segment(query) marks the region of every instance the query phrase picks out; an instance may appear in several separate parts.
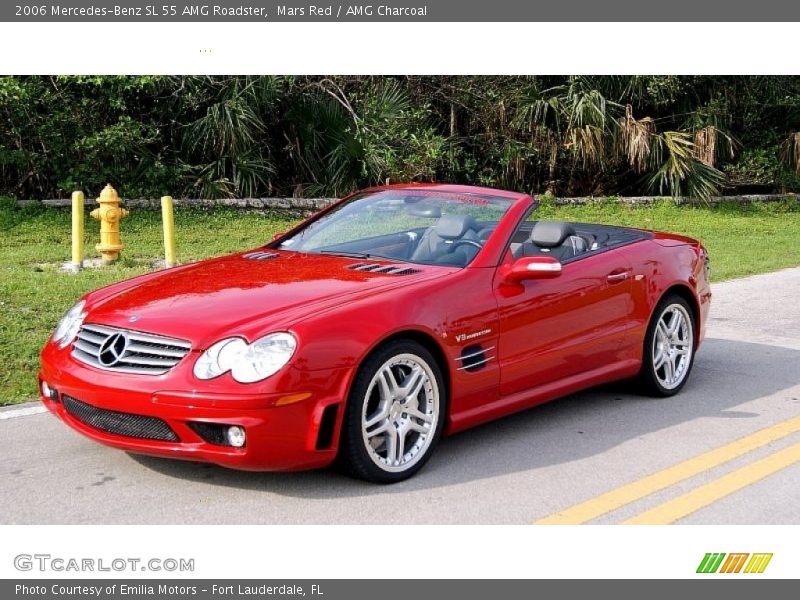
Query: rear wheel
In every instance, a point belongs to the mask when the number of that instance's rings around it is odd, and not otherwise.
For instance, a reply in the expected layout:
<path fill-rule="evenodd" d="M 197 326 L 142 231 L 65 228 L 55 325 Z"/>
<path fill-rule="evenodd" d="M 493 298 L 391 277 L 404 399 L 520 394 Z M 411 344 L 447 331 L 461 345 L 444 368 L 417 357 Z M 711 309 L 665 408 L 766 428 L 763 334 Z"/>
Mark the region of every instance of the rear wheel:
<path fill-rule="evenodd" d="M 685 384 L 693 365 L 695 341 L 695 323 L 692 310 L 686 300 L 676 295 L 670 295 L 662 300 L 655 310 L 644 341 L 643 362 L 639 377 L 640 382 L 645 391 L 651 395 L 664 397 L 676 394 Z"/>
<path fill-rule="evenodd" d="M 430 457 L 442 431 L 445 411 L 445 390 L 440 369 L 432 355 L 421 344 L 408 340 L 399 340 L 388 344 L 367 359 L 360 369 L 352 388 L 345 415 L 345 426 L 340 457 L 350 474 L 359 478 L 378 483 L 393 483 L 406 479 L 418 471 Z"/>

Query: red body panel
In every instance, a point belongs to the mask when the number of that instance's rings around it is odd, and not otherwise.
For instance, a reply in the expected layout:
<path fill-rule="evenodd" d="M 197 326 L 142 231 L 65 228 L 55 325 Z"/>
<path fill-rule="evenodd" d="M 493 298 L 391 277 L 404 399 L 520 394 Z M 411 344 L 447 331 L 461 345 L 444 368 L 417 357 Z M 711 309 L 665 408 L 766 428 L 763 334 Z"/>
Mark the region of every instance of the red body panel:
<path fill-rule="evenodd" d="M 167 373 L 156 376 L 110 372 L 83 364 L 71 357 L 71 350 L 50 342 L 43 348 L 40 379 L 63 393 L 101 409 L 157 417 L 167 422 L 181 440 L 177 442 L 152 441 L 106 433 L 76 420 L 57 402 L 42 398 L 48 408 L 81 433 L 100 442 L 134 452 L 206 461 L 240 469 L 289 470 L 324 466 L 335 459 L 345 402 L 356 371 L 369 353 L 392 336 L 411 336 L 427 345 L 440 362 L 448 386 L 448 432 L 453 432 L 593 385 L 637 374 L 642 360 L 642 339 L 655 306 L 667 290 L 679 285 L 696 307 L 698 344 L 702 338 L 711 296 L 704 269 L 705 250 L 693 239 L 660 234 L 565 264 L 559 277 L 508 284 L 502 274 L 512 261 L 508 246 L 510 237 L 535 202 L 530 196 L 490 190 L 515 201 L 473 262 L 465 268 L 411 265 L 419 272 L 404 276 L 348 270 L 357 259 L 274 250 L 279 258 L 257 261 L 234 255 L 143 276 L 99 290 L 86 296 L 86 322 L 115 326 L 191 341 L 192 351 Z M 286 367 L 259 383 L 239 384 L 228 373 L 205 382 L 195 378 L 191 369 L 201 352 L 223 337 L 240 336 L 250 341 L 276 331 L 291 331 L 298 340 L 297 351 Z M 207 443 L 186 424 L 191 421 L 242 425 L 247 430 L 247 446 L 240 449 Z M 470 372 L 459 367 L 462 353 L 470 344 L 480 344 L 489 359 L 483 368 Z M 337 405 L 330 443 L 319 449 L 320 429 L 326 407 Z M 459 186 L 416 186 L 450 192 L 479 192 L 488 190 Z M 619 282 L 613 276 L 627 273 Z"/>

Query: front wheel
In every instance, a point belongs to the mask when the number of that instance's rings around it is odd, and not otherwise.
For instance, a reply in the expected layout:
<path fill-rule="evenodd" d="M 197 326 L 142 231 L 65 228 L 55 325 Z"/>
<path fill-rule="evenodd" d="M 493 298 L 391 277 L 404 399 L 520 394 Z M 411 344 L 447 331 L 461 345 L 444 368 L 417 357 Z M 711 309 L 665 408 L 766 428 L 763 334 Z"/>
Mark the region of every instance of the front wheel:
<path fill-rule="evenodd" d="M 650 322 L 644 342 L 643 355 L 643 362 L 639 377 L 640 382 L 645 391 L 652 395 L 664 397 L 676 394 L 686 383 L 693 364 L 695 341 L 695 323 L 692 310 L 688 303 L 681 296 L 670 295 L 659 303 Z"/>
<path fill-rule="evenodd" d="M 421 344 L 408 340 L 399 340 L 386 345 L 366 360 L 356 377 L 347 405 L 340 458 L 349 472 L 355 477 L 378 483 L 394 483 L 408 478 L 418 471 L 430 457 L 442 431 L 445 411 L 445 389 L 441 372 L 433 356 Z"/>

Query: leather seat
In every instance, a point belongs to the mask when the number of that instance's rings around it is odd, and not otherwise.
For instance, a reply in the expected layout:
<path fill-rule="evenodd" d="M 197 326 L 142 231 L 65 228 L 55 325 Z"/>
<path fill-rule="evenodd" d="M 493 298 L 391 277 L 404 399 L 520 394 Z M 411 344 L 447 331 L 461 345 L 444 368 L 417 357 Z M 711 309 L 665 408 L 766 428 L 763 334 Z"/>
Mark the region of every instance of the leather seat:
<path fill-rule="evenodd" d="M 468 215 L 451 215 L 441 216 L 436 224 L 424 233 L 412 255 L 411 260 L 425 263 L 448 264 L 459 265 L 468 261 L 467 253 L 453 252 L 453 242 L 463 239 L 477 240 L 477 223 L 473 217 Z"/>
<path fill-rule="evenodd" d="M 537 256 L 548 255 L 562 262 L 575 257 L 587 251 L 589 246 L 586 240 L 577 234 L 570 223 L 553 221 L 537 221 L 528 240 L 522 243 L 514 253 L 515 259 L 527 256 Z"/>

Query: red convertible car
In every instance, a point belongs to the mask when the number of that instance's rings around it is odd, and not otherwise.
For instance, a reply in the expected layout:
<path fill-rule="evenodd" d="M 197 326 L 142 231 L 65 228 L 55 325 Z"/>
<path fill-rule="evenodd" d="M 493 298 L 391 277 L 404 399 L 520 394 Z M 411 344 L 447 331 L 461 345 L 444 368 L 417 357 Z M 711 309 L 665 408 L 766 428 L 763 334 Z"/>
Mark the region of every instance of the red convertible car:
<path fill-rule="evenodd" d="M 136 453 L 203 461 L 245 470 L 293 470 L 323 467 L 338 459 L 355 476 L 375 482 L 395 482 L 413 475 L 429 459 L 440 437 L 614 379 L 638 378 L 644 391 L 663 397 L 677 393 L 687 381 L 703 333 L 710 302 L 707 252 L 698 241 L 680 236 L 614 226 L 535 220 L 536 200 L 526 195 L 484 188 L 446 185 L 404 185 L 373 188 L 347 197 L 257 249 L 148 274 L 89 293 L 65 314 L 41 354 L 40 390 L 44 405 L 71 427 L 95 441 Z"/>

